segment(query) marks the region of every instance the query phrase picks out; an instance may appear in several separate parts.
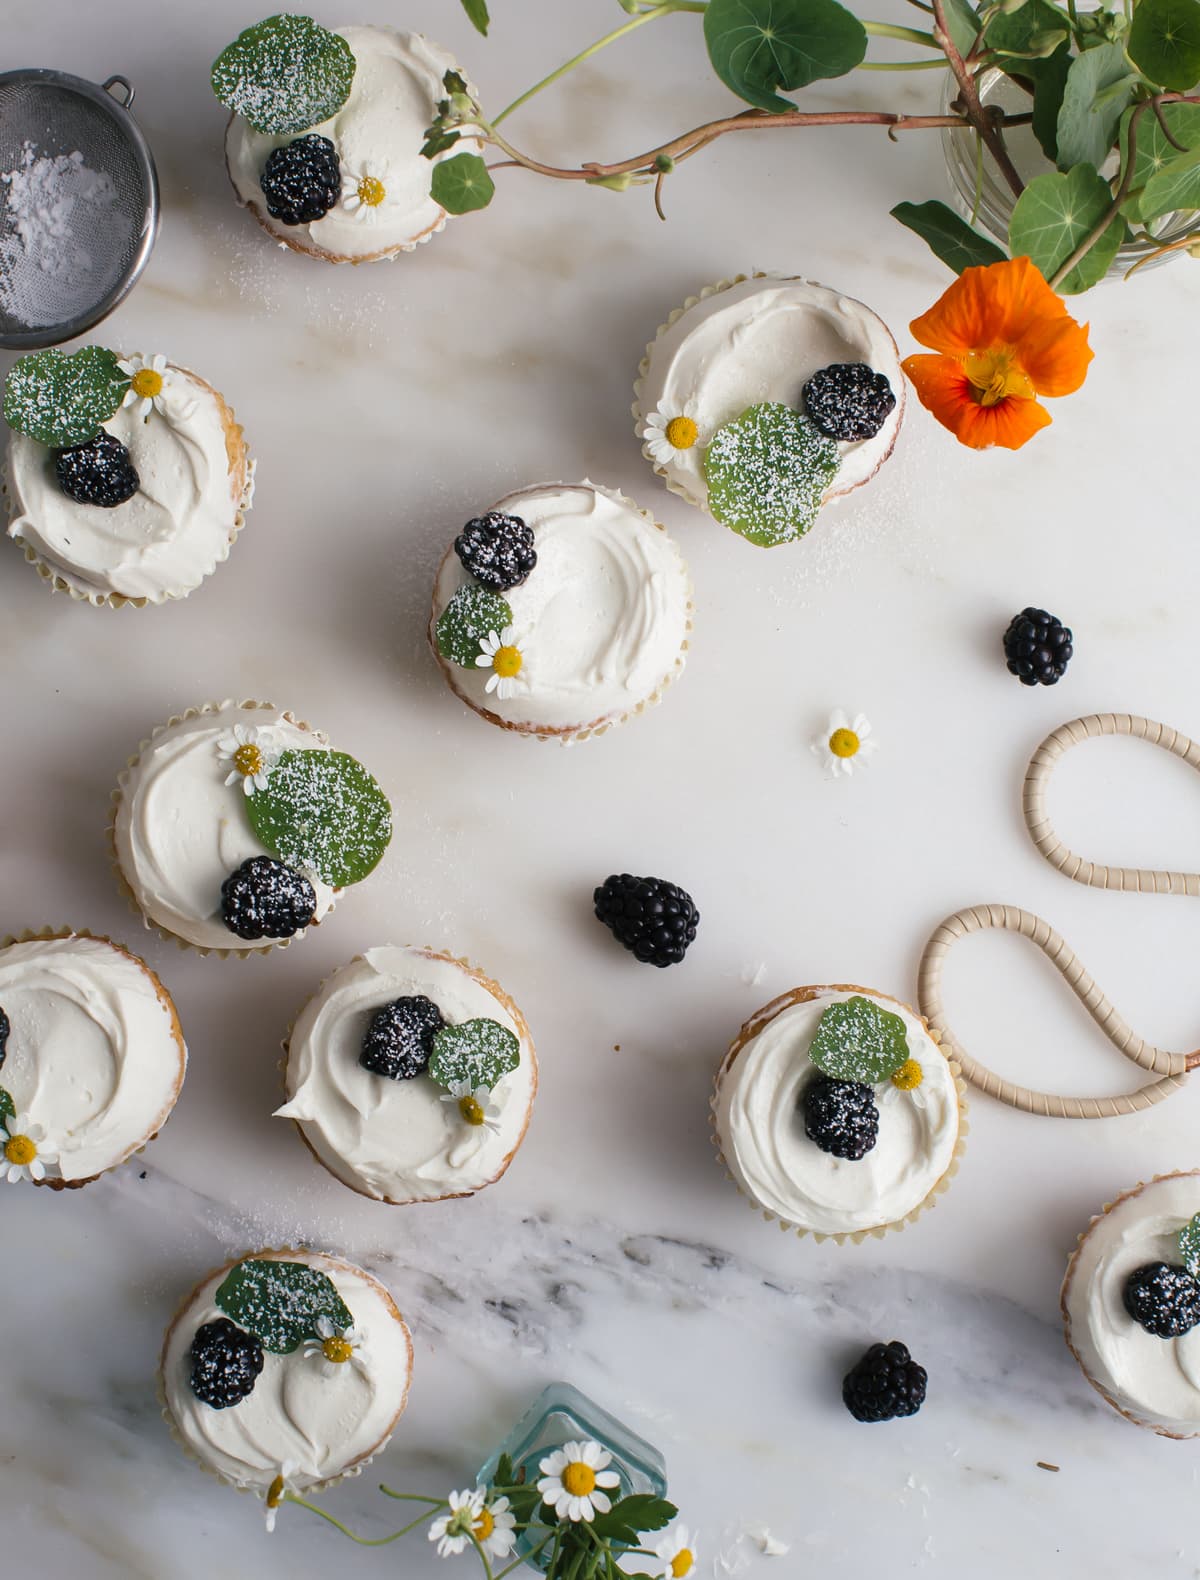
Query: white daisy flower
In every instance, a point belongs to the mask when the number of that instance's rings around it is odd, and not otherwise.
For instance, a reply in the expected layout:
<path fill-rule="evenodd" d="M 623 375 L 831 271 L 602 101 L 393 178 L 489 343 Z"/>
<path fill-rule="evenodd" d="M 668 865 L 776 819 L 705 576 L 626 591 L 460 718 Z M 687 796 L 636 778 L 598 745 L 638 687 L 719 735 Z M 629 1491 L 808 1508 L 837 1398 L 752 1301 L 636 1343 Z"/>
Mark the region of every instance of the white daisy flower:
<path fill-rule="evenodd" d="M 275 1530 L 278 1509 L 288 1489 L 289 1482 L 300 1468 L 297 1461 L 289 1459 L 284 1461 L 280 1466 L 277 1474 L 263 1494 L 266 1530 L 269 1534 Z"/>
<path fill-rule="evenodd" d="M 657 1573 L 663 1580 L 681 1580 L 695 1573 L 697 1564 L 694 1540 L 686 1526 L 678 1525 L 666 1533 L 664 1537 L 652 1550 L 662 1566 Z"/>
<path fill-rule="evenodd" d="M 453 1083 L 440 1099 L 444 1102 L 456 1104 L 463 1119 L 468 1125 L 486 1128 L 493 1133 L 498 1133 L 502 1109 L 491 1101 L 491 1090 L 483 1085 L 472 1088 L 469 1081 Z"/>
<path fill-rule="evenodd" d="M 448 1496 L 449 1512 L 434 1521 L 428 1530 L 428 1540 L 437 1543 L 437 1554 L 442 1557 L 459 1555 L 466 1549 L 483 1510 L 485 1493 L 482 1489 L 475 1488 L 462 1491 L 451 1491 Z"/>
<path fill-rule="evenodd" d="M 893 1104 L 904 1098 L 910 1100 L 919 1110 L 927 1107 L 927 1093 L 924 1086 L 924 1069 L 917 1060 L 910 1058 L 885 1081 L 876 1086 L 877 1097 L 886 1104 Z"/>
<path fill-rule="evenodd" d="M 681 452 L 691 449 L 701 440 L 697 417 L 697 406 L 695 400 L 687 400 L 680 411 L 658 408 L 643 421 L 641 433 L 644 445 L 657 465 L 666 466 Z"/>
<path fill-rule="evenodd" d="M 266 789 L 270 772 L 277 760 L 274 734 L 269 728 L 244 726 L 239 724 L 221 734 L 215 744 L 220 760 L 232 764 L 224 784 L 232 785 L 240 781 L 245 795 Z"/>
<path fill-rule="evenodd" d="M 485 1502 L 472 1528 L 476 1540 L 488 1558 L 504 1559 L 510 1555 L 516 1545 L 515 1517 L 510 1508 L 510 1500 L 502 1496 L 489 1502 Z"/>
<path fill-rule="evenodd" d="M 341 196 L 341 207 L 358 220 L 371 220 L 379 217 L 381 213 L 394 199 L 394 187 L 387 169 L 368 170 L 365 166 L 344 173 Z"/>
<path fill-rule="evenodd" d="M 31 1121 L 28 1113 L 15 1113 L 0 1122 L 0 1173 L 10 1184 L 25 1181 L 42 1181 L 46 1176 L 48 1167 L 58 1164 L 59 1152 L 48 1143 L 44 1127 Z"/>
<path fill-rule="evenodd" d="M 137 416 L 147 421 L 153 409 L 165 414 L 169 404 L 174 406 L 174 416 L 183 417 L 190 415 L 197 403 L 193 400 L 185 400 L 181 405 L 174 400 L 181 390 L 180 382 L 162 354 L 147 357 L 136 355 L 118 361 L 118 366 L 130 377 L 130 383 L 122 402 L 123 407 L 134 407 Z"/>
<path fill-rule="evenodd" d="M 609 1468 L 613 1455 L 600 1444 L 591 1440 L 582 1442 L 569 1442 L 540 1461 L 539 1468 L 542 1474 L 536 1486 L 544 1502 L 553 1505 L 558 1518 L 578 1522 L 591 1522 L 596 1515 L 609 1512 L 613 1502 L 606 1491 L 619 1486 L 619 1475 Z"/>
<path fill-rule="evenodd" d="M 365 1335 L 359 1327 L 353 1324 L 345 1328 L 339 1328 L 328 1316 L 322 1315 L 316 1321 L 316 1335 L 305 1340 L 301 1351 L 305 1359 L 321 1359 L 325 1375 L 336 1375 L 339 1368 L 351 1360 L 364 1341 Z"/>
<path fill-rule="evenodd" d="M 877 743 L 870 739 L 871 726 L 866 716 L 860 713 L 851 718 L 844 710 L 838 709 L 831 713 L 826 730 L 812 740 L 811 749 L 814 754 L 824 759 L 830 776 L 851 775 L 856 764 L 861 766 L 875 750 Z"/>
<path fill-rule="evenodd" d="M 493 631 L 480 641 L 480 652 L 475 661 L 476 667 L 493 669 L 485 688 L 488 693 L 494 692 L 501 701 L 513 696 L 527 683 L 523 675 L 524 657 L 513 627 L 509 626 L 499 633 Z"/>

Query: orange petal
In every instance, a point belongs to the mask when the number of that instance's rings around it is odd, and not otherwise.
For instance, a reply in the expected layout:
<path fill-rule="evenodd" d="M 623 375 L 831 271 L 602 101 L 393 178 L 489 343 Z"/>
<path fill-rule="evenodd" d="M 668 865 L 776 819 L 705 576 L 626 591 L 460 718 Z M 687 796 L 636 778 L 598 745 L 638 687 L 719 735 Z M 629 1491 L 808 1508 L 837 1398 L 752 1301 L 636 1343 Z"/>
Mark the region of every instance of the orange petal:
<path fill-rule="evenodd" d="M 932 355 L 915 355 L 905 359 L 902 365 L 923 405 L 965 445 L 979 450 L 993 446 L 1017 449 L 1052 420 L 1049 414 L 1037 401 L 1009 397 L 987 408 L 972 397 L 970 384 L 961 365 L 951 357 Z"/>
<path fill-rule="evenodd" d="M 966 268 L 929 311 L 910 322 L 910 331 L 920 343 L 951 357 L 963 357 L 971 351 L 997 343 L 1002 337 L 1000 332 L 1006 320 L 1006 312 L 997 304 L 997 289 L 1001 282 L 994 272 L 1007 266 L 999 264 Z"/>
<path fill-rule="evenodd" d="M 1068 314 L 1056 321 L 1046 321 L 1029 329 L 1020 341 L 1017 354 L 1020 364 L 1032 380 L 1038 393 L 1052 397 L 1063 396 L 1074 392 L 1083 384 L 1093 353 L 1088 343 L 1088 326 L 1079 326 Z"/>

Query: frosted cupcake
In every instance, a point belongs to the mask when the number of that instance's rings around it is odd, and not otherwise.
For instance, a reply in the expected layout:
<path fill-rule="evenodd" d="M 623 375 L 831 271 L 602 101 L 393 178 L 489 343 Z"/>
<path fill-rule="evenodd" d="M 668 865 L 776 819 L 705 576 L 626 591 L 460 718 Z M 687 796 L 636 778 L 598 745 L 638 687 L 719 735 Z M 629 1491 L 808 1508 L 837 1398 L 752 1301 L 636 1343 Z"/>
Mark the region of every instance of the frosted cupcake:
<path fill-rule="evenodd" d="M 121 776 L 114 801 L 111 837 L 119 880 L 148 927 L 205 953 L 252 953 L 289 940 L 327 917 L 341 889 L 368 876 L 382 857 L 391 837 L 391 810 L 384 792 L 363 766 L 295 716 L 268 703 L 224 701 L 189 710 L 153 732 Z"/>
<path fill-rule="evenodd" d="M 644 454 L 671 490 L 760 547 L 795 541 L 810 529 L 821 506 L 869 481 L 892 452 L 904 413 L 905 386 L 895 341 L 879 316 L 860 302 L 803 279 L 756 275 L 712 285 L 674 311 L 647 348 L 635 388 L 634 415 Z"/>
<path fill-rule="evenodd" d="M 586 482 L 576 485 L 550 484 L 518 490 L 466 525 L 443 558 L 434 587 L 430 642 L 445 679 L 458 697 L 493 725 L 528 735 L 569 741 L 597 734 L 651 705 L 683 666 L 691 624 L 691 584 L 681 555 L 663 528 L 620 493 Z"/>
<path fill-rule="evenodd" d="M 286 1490 L 318 1489 L 361 1470 L 390 1439 L 407 1402 L 413 1359 L 410 1333 L 388 1290 L 371 1274 L 337 1257 L 306 1250 L 264 1250 L 225 1265 L 205 1279 L 188 1297 L 166 1332 L 160 1364 L 160 1395 L 166 1419 L 176 1439 L 203 1466 L 238 1488 L 259 1491 L 274 1508 Z"/>
<path fill-rule="evenodd" d="M 495 982 L 464 962 L 428 949 L 381 947 L 366 952 L 330 977 L 302 1010 L 292 1030 L 286 1052 L 285 1084 L 288 1100 L 276 1116 L 294 1120 L 315 1157 L 341 1182 L 372 1198 L 394 1204 L 469 1196 L 503 1176 L 525 1136 L 538 1083 L 537 1061 L 529 1029 L 519 1009 Z"/>
<path fill-rule="evenodd" d="M 186 1072 L 186 1049 L 174 1002 L 155 974 L 137 957 L 109 940 L 82 931 L 26 932 L 0 945 L 0 1174 L 10 1182 L 28 1180 L 60 1189 L 82 1187 L 128 1159 L 156 1135 L 175 1105 Z"/>
<path fill-rule="evenodd" d="M 273 238 L 292 249 L 333 262 L 360 262 L 391 258 L 414 248 L 443 227 L 447 214 L 432 192 L 437 157 L 422 154 L 427 131 L 448 91 L 444 81 L 457 70 L 450 54 L 421 36 L 376 26 L 355 26 L 329 31 L 305 16 L 284 14 L 250 27 L 216 60 L 211 80 L 218 99 L 233 111 L 226 133 L 226 164 L 237 196 Z M 459 139 L 452 152 L 478 147 L 476 139 Z"/>
<path fill-rule="evenodd" d="M 1088 1380 L 1126 1419 L 1166 1437 L 1185 1438 L 1200 1435 L 1200 1221 L 1200 1171 L 1162 1175 L 1121 1195 L 1098 1215 L 1082 1235 L 1068 1265 L 1061 1298 L 1067 1343 Z"/>
<path fill-rule="evenodd" d="M 955 1172 L 965 1126 L 962 1083 L 917 1013 L 887 996 L 849 986 L 795 988 L 761 1009 L 744 1025 L 718 1072 L 712 1108 L 720 1157 L 737 1186 L 768 1218 L 817 1238 L 856 1239 L 901 1227 L 944 1189 Z"/>
<path fill-rule="evenodd" d="M 123 357 L 100 346 L 87 346 L 69 356 L 54 349 L 21 358 L 8 374 L 3 412 L 11 430 L 6 479 L 10 536 L 23 543 L 27 557 L 54 587 L 97 605 L 143 605 L 185 597 L 226 558 L 252 501 L 253 469 L 239 424 L 222 396 L 198 375 L 157 355 Z"/>

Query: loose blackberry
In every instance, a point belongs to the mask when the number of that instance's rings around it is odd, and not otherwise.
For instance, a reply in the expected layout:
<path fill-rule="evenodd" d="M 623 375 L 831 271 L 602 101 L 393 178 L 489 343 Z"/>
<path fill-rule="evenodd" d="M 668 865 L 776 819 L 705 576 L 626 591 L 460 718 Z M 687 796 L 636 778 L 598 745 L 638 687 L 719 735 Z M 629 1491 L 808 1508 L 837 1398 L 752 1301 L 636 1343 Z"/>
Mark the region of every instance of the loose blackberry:
<path fill-rule="evenodd" d="M 339 202 L 341 194 L 341 174 L 335 146 L 328 138 L 311 133 L 275 149 L 268 158 L 260 179 L 268 213 L 282 224 L 291 226 L 313 222 L 320 219 Z"/>
<path fill-rule="evenodd" d="M 896 397 L 886 376 L 864 363 L 836 363 L 819 370 L 803 386 L 802 394 L 807 414 L 821 433 L 840 441 L 859 441 L 872 438 L 879 432 L 896 405 Z"/>
<path fill-rule="evenodd" d="M 1123 1295 L 1125 1308 L 1133 1319 L 1148 1333 L 1164 1339 L 1178 1337 L 1188 1332 L 1200 1322 L 1200 1283 L 1183 1267 L 1157 1262 L 1143 1265 L 1132 1272 L 1126 1280 Z"/>
<path fill-rule="evenodd" d="M 424 1072 L 432 1055 L 434 1039 L 445 1024 L 438 1007 L 425 995 L 400 997 L 384 1006 L 373 1017 L 363 1040 L 358 1062 L 369 1071 L 396 1080 L 410 1080 Z"/>
<path fill-rule="evenodd" d="M 10 1020 L 3 1008 L 0 1008 L 0 1067 L 2 1067 L 6 1056 L 8 1039 L 11 1029 Z"/>
<path fill-rule="evenodd" d="M 1071 630 L 1056 617 L 1041 609 L 1027 607 L 1012 619 L 1004 635 L 1004 647 L 1008 670 L 1027 686 L 1056 684 L 1062 677 L 1073 654 L 1073 639 Z"/>
<path fill-rule="evenodd" d="M 125 502 L 137 492 L 141 482 L 126 447 L 110 433 L 102 432 L 88 442 L 56 451 L 54 461 L 56 478 L 61 491 L 75 501 L 112 509 Z"/>
<path fill-rule="evenodd" d="M 681 961 L 696 935 L 699 913 L 690 895 L 677 885 L 662 879 L 621 874 L 611 876 L 594 891 L 595 915 L 638 960 L 662 968 Z"/>
<path fill-rule="evenodd" d="M 914 1415 L 925 1401 L 927 1385 L 927 1371 L 912 1359 L 906 1346 L 897 1340 L 887 1344 L 877 1343 L 871 1346 L 843 1380 L 843 1401 L 854 1418 L 863 1422 L 877 1422 Z"/>
<path fill-rule="evenodd" d="M 818 1075 L 809 1081 L 803 1095 L 806 1134 L 822 1151 L 845 1160 L 858 1161 L 875 1146 L 878 1135 L 879 1114 L 871 1085 Z"/>
<path fill-rule="evenodd" d="M 490 590 L 501 593 L 523 583 L 538 563 L 533 531 L 521 518 L 496 511 L 489 511 L 484 516 L 470 520 L 455 540 L 455 551 L 466 570 L 479 582 Z"/>
<path fill-rule="evenodd" d="M 265 856 L 249 858 L 227 877 L 222 886 L 222 917 L 226 926 L 239 937 L 247 940 L 290 937 L 307 926 L 312 920 L 316 905 L 316 896 L 312 885 L 303 875 L 282 863 Z"/>
<path fill-rule="evenodd" d="M 191 1388 L 196 1397 L 215 1409 L 223 1409 L 237 1404 L 250 1395 L 263 1368 L 264 1356 L 262 1345 L 256 1337 L 223 1317 L 200 1326 L 193 1339 L 191 1349 Z"/>

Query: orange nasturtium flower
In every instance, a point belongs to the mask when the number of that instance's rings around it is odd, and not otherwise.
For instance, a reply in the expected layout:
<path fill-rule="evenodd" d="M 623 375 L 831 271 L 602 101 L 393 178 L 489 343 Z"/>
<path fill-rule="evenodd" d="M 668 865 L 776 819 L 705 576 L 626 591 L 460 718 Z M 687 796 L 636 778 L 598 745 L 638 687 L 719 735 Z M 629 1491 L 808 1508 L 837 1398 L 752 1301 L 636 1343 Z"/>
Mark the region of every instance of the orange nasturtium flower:
<path fill-rule="evenodd" d="M 907 357 L 902 364 L 924 406 L 965 445 L 978 449 L 995 445 L 1016 450 L 1052 420 L 1036 396 L 1066 396 L 1081 387 L 1093 354 L 1087 342 L 1087 327 L 1077 323 L 1027 256 L 966 269 L 932 308 L 909 325 L 915 338 L 935 353 Z"/>

